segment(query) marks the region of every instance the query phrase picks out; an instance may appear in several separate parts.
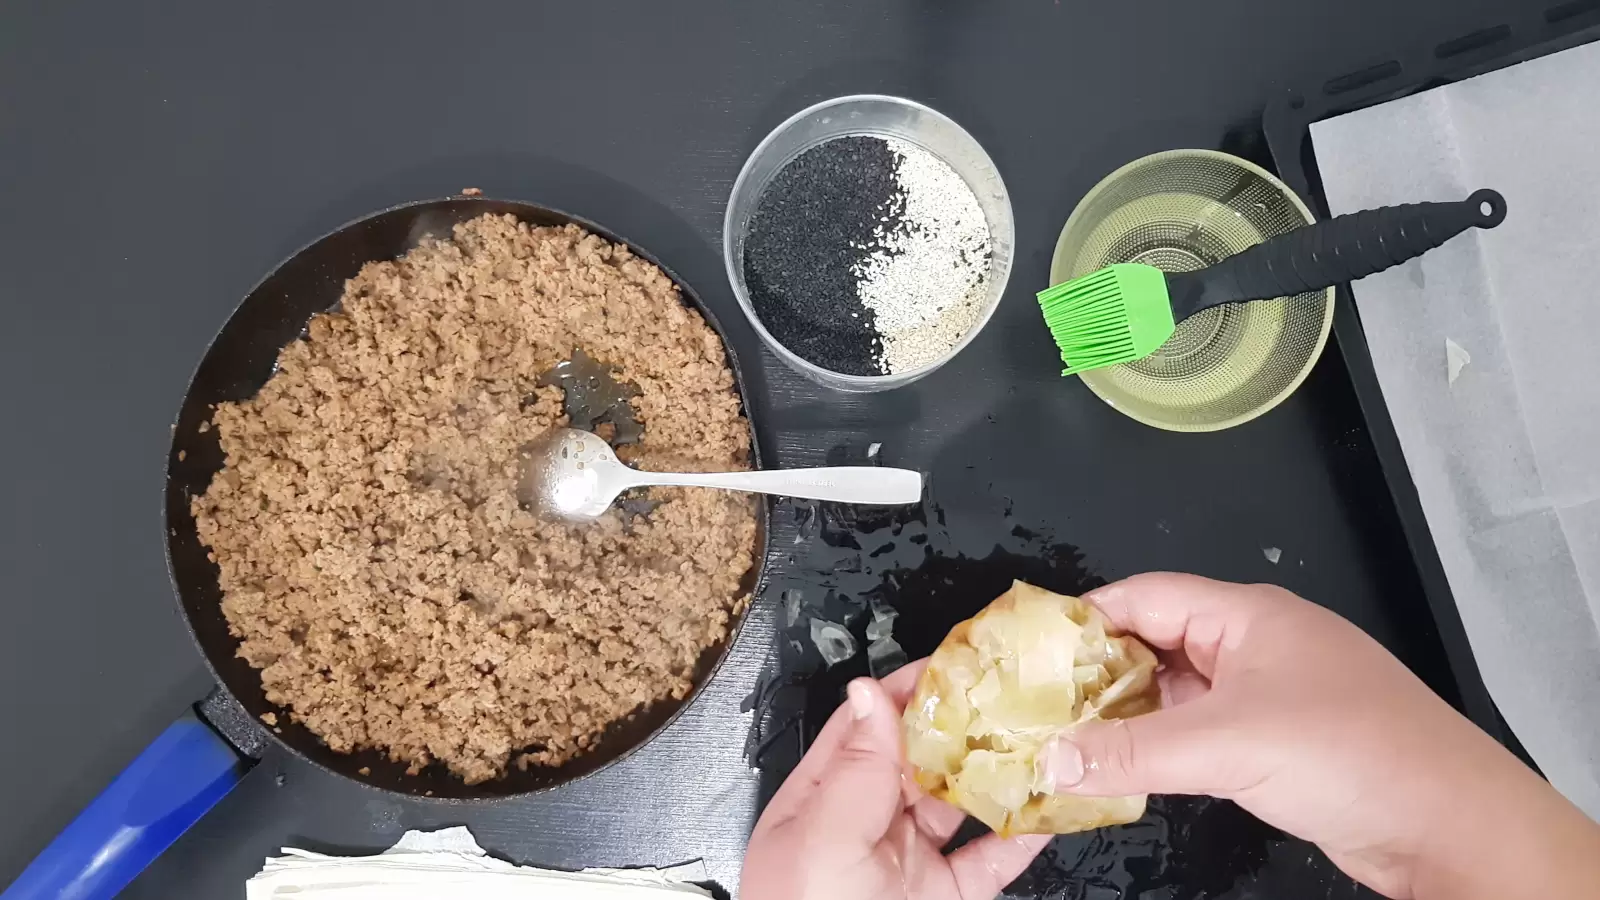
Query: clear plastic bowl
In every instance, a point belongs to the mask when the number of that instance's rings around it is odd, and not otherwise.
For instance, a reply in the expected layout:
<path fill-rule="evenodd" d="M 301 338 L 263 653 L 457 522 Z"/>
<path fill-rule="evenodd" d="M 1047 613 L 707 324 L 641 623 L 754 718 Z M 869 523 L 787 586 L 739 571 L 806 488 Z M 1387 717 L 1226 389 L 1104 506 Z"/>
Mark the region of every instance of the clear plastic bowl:
<path fill-rule="evenodd" d="M 1011 267 L 1015 235 L 1009 195 L 994 163 L 974 138 L 947 116 L 914 101 L 883 95 L 852 95 L 825 101 L 798 112 L 773 130 L 753 151 L 735 181 L 725 214 L 723 244 L 725 266 L 736 298 L 751 324 L 774 353 L 797 372 L 824 386 L 851 392 L 872 392 L 903 386 L 932 373 L 967 346 L 986 325 L 1004 293 Z M 832 138 L 859 135 L 897 138 L 919 146 L 946 162 L 971 188 L 987 220 L 992 249 L 985 302 L 979 319 L 948 354 L 920 369 L 886 375 L 864 376 L 835 372 L 810 363 L 781 344 L 762 324 L 749 298 L 743 274 L 743 243 L 760 195 L 777 172 L 802 153 Z"/>
<path fill-rule="evenodd" d="M 1207 267 L 1261 242 L 1310 224 L 1315 218 L 1298 196 L 1273 175 L 1245 160 L 1211 150 L 1173 150 L 1142 157 L 1107 176 L 1078 203 L 1061 234 L 1051 266 L 1050 284 L 1057 284 L 1116 263 L 1143 263 L 1169 271 L 1186 271 Z M 1179 432 L 1212 432 L 1248 422 L 1274 408 L 1298 388 L 1319 359 L 1329 335 L 1334 313 L 1333 289 L 1290 297 L 1216 307 L 1179 323 L 1172 337 L 1150 355 L 1130 363 L 1081 373 L 1082 382 L 1111 406 L 1146 425 Z"/>

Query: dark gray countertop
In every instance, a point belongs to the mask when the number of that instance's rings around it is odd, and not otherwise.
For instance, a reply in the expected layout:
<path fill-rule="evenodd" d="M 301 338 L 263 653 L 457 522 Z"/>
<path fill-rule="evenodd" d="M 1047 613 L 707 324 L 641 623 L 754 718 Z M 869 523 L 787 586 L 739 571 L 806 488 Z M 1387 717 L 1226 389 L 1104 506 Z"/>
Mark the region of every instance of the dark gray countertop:
<path fill-rule="evenodd" d="M 878 0 L 860 3 L 644 3 L 38 4 L 0 8 L 0 497 L 0 684 L 0 810 L 0 885 L 8 881 L 141 747 L 210 686 L 170 596 L 160 537 L 161 478 L 170 422 L 194 363 L 235 304 L 278 260 L 321 233 L 378 207 L 467 188 L 547 203 L 599 221 L 656 253 L 719 310 L 747 361 L 760 355 L 727 290 L 719 255 L 722 206 L 745 154 L 781 118 L 818 98 L 861 91 L 899 93 L 930 103 L 968 127 L 997 162 L 1013 196 L 1019 241 L 1011 292 L 989 330 L 955 363 L 913 388 L 867 399 L 818 392 L 763 355 L 754 411 L 771 463 L 821 462 L 830 448 L 881 440 L 891 463 L 929 469 L 947 521 L 944 550 L 976 561 L 950 581 L 964 599 L 930 610 L 915 638 L 925 652 L 939 628 L 996 582 L 1028 571 L 1047 544 L 1080 548 L 1072 577 L 1106 579 L 1157 567 L 1281 583 L 1357 619 L 1448 695 L 1453 691 L 1337 353 L 1331 351 L 1299 394 L 1268 418 L 1215 436 L 1164 435 L 1119 417 L 1059 369 L 1028 295 L 1045 281 L 1050 247 L 1073 204 L 1103 174 L 1143 153 L 1183 146 L 1220 147 L 1264 159 L 1254 122 L 1265 99 L 1298 83 L 1367 64 L 1391 45 L 1453 36 L 1491 22 L 1515 0 L 1229 0 L 1195 5 L 1153 0 Z M 686 715 L 644 752 L 586 782 L 537 798 L 464 808 L 401 801 L 273 757 L 128 890 L 127 897 L 242 897 L 241 882 L 283 844 L 358 851 L 384 847 L 408 828 L 469 823 L 486 848 L 519 861 L 561 866 L 662 863 L 704 856 L 714 879 L 731 888 L 763 784 L 743 758 L 749 717 L 739 712 L 774 644 L 773 597 L 766 598 L 717 679 Z M 1055 872 L 1107 841 L 1153 847 L 1147 857 L 1195 855 L 1242 828 L 1253 843 L 1201 875 L 1152 882 L 1157 897 L 1347 894 L 1350 890 L 1309 847 L 1256 834 L 1238 815 L 1172 807 L 1143 827 L 1057 847 Z M 1018 889 L 1077 897 L 1111 896 L 1108 880 L 1038 877 Z M 832 558 L 804 543 L 775 576 L 801 582 Z"/>

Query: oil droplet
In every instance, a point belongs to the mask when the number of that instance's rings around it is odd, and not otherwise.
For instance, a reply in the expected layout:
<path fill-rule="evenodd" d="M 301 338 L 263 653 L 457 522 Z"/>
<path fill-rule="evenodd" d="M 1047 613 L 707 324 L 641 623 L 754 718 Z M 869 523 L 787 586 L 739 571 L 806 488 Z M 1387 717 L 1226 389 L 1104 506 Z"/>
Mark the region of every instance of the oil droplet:
<path fill-rule="evenodd" d="M 615 445 L 637 443 L 642 435 L 642 428 L 629 401 L 641 394 L 637 386 L 618 380 L 609 366 L 591 357 L 582 350 L 575 348 L 570 360 L 561 362 L 539 377 L 536 383 L 540 386 L 558 386 L 564 390 L 564 409 L 571 427 L 586 431 L 596 431 L 601 424 L 610 424 L 616 431 L 610 442 Z"/>

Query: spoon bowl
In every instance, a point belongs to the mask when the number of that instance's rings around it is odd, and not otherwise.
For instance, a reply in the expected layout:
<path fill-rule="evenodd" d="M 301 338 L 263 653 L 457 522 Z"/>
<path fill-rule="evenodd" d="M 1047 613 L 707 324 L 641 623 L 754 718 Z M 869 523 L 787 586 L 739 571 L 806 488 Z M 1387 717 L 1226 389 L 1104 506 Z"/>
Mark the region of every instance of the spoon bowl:
<path fill-rule="evenodd" d="M 538 515 L 572 521 L 591 521 L 603 515 L 626 486 L 622 483 L 630 470 L 618 459 L 605 440 L 592 433 L 570 428 L 554 428 L 523 448 L 517 494 L 520 505 Z"/>

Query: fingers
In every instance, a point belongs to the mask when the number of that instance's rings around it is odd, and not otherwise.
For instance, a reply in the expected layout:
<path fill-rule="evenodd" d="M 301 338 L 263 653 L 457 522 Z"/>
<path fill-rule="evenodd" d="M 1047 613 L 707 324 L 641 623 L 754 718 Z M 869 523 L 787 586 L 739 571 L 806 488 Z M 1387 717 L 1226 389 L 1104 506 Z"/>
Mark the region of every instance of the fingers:
<path fill-rule="evenodd" d="M 1156 677 L 1161 696 L 1161 708 L 1170 708 L 1197 699 L 1210 691 L 1212 683 L 1195 669 L 1193 662 L 1183 652 L 1161 651 L 1161 665 L 1157 672 Z"/>
<path fill-rule="evenodd" d="M 796 816 L 804 819 L 808 831 L 847 855 L 858 852 L 864 857 L 888 831 L 890 824 L 904 808 L 901 792 L 902 748 L 898 710 L 880 684 L 864 677 L 849 683 L 846 706 L 848 718 L 841 741 L 827 762 L 825 778 L 816 784 Z"/>
<path fill-rule="evenodd" d="M 1209 681 L 1194 671 L 1183 667 L 1158 672 L 1157 680 L 1161 695 L 1161 704 L 1163 708 L 1170 708 L 1199 699 L 1207 694 L 1211 688 Z"/>
<path fill-rule="evenodd" d="M 828 777 L 833 756 L 846 735 L 851 719 L 848 701 L 836 709 L 801 760 L 779 788 L 763 811 L 757 828 L 769 828 L 793 817 L 808 796 Z M 892 673 L 880 682 L 892 705 L 892 713 L 898 730 L 898 717 L 914 691 L 917 680 L 927 665 L 927 659 L 913 662 Z M 920 794 L 912 785 L 906 789 L 905 804 L 912 804 Z"/>
<path fill-rule="evenodd" d="M 947 859 L 961 900 L 992 900 L 1012 881 L 1021 874 L 1054 836 L 1048 835 L 1025 835 L 1006 839 L 994 834 L 989 834 L 970 842 L 948 855 Z"/>
<path fill-rule="evenodd" d="M 928 658 L 923 658 L 907 664 L 879 681 L 894 702 L 897 710 L 903 710 L 914 692 L 917 682 L 928 663 Z"/>
<path fill-rule="evenodd" d="M 1223 647 L 1241 639 L 1251 620 L 1263 610 L 1268 598 L 1259 587 L 1215 581 L 1197 576 L 1169 573 L 1153 573 L 1135 576 L 1093 591 L 1085 597 L 1103 612 L 1115 627 L 1133 633 L 1159 649 L 1183 650 L 1198 672 L 1207 678 L 1213 677 L 1218 654 Z"/>
<path fill-rule="evenodd" d="M 1240 782 L 1252 757 L 1249 747 L 1241 747 L 1219 714 L 1212 697 L 1202 697 L 1187 703 L 1133 718 L 1089 722 L 1056 739 L 1054 746 L 1047 749 L 1049 771 L 1058 791 L 1086 796 L 1121 796 L 1150 793 L 1207 794 L 1226 797 L 1250 785 Z"/>
<path fill-rule="evenodd" d="M 953 836 L 966 819 L 966 814 L 961 810 L 945 802 L 932 797 L 922 796 L 909 807 L 909 813 L 918 831 L 927 837 L 932 844 L 941 848 Z"/>
<path fill-rule="evenodd" d="M 849 704 L 845 703 L 835 710 L 799 762 L 780 786 L 761 814 L 756 829 L 770 828 L 793 817 L 798 811 L 812 791 L 816 789 L 826 777 L 830 761 L 846 735 L 851 723 Z"/>

